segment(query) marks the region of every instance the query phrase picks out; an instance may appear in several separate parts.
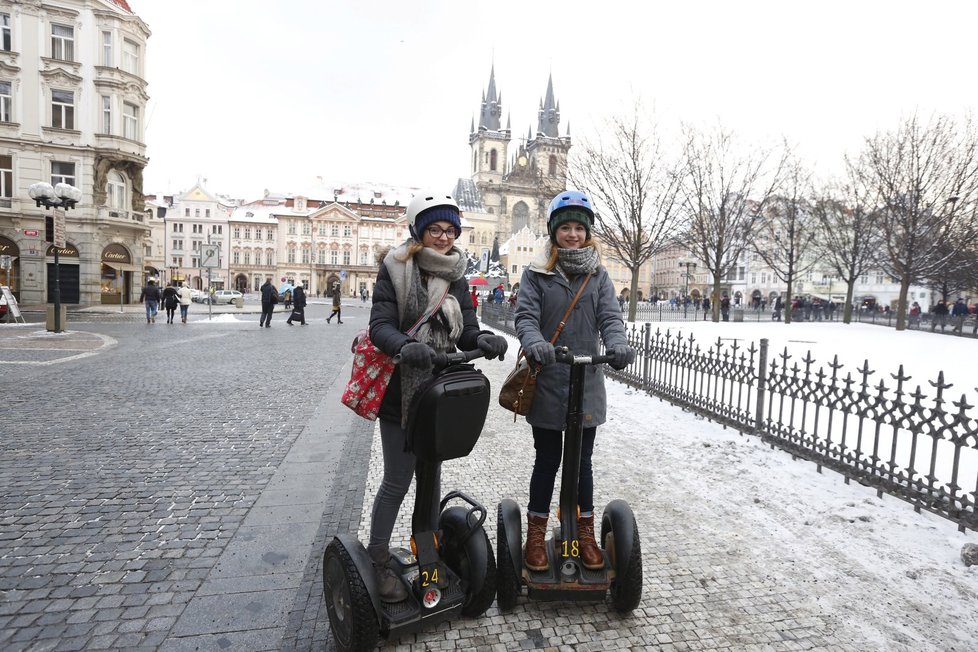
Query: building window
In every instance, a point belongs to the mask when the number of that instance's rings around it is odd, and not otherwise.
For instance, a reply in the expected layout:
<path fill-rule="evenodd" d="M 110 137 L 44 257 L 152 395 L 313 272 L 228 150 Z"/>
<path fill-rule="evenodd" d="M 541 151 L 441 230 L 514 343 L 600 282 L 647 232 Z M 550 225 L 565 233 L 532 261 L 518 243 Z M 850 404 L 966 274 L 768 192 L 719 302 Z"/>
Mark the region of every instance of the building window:
<path fill-rule="evenodd" d="M 333 265 L 337 265 L 338 263 L 338 252 L 334 250 L 330 251 L 330 264 Z"/>
<path fill-rule="evenodd" d="M 105 67 L 113 67 L 113 44 L 112 33 L 109 31 L 102 31 L 102 65 Z"/>
<path fill-rule="evenodd" d="M 126 202 L 126 186 L 125 179 L 118 171 L 110 170 L 107 176 L 107 186 L 108 204 L 109 208 L 117 210 L 125 210 Z"/>
<path fill-rule="evenodd" d="M 178 232 L 178 225 L 177 223 L 173 223 L 172 226 L 173 226 L 172 230 L 174 233 Z"/>
<path fill-rule="evenodd" d="M 251 239 L 251 231 L 250 227 L 245 227 L 244 232 L 244 238 L 247 239 Z"/>
<path fill-rule="evenodd" d="M 302 226 L 302 234 L 305 235 L 310 235 L 311 231 L 310 225 L 308 222 L 304 222 Z"/>
<path fill-rule="evenodd" d="M 240 261 L 240 252 L 236 251 L 235 250 L 232 254 L 232 261 L 234 265 L 238 265 Z"/>
<path fill-rule="evenodd" d="M 53 24 L 52 25 L 51 58 L 64 61 L 74 61 L 74 55 L 73 51 L 74 47 L 73 28 L 68 26 Z"/>
<path fill-rule="evenodd" d="M 11 51 L 12 49 L 11 19 L 9 14 L 5 13 L 0 14 L 0 48 L 5 51 Z"/>
<path fill-rule="evenodd" d="M 304 248 L 303 250 L 302 248 L 302 263 L 307 264 L 311 263 L 310 262 L 310 252 L 308 248 Z"/>
<path fill-rule="evenodd" d="M 74 113 L 73 92 L 61 90 L 52 90 L 52 126 L 57 128 L 68 129 L 74 129 Z"/>
<path fill-rule="evenodd" d="M 318 227 L 318 235 L 322 237 L 326 237 L 326 228 L 325 224 L 320 223 Z"/>
<path fill-rule="evenodd" d="M 52 161 L 51 166 L 51 184 L 56 185 L 59 183 L 65 183 L 76 187 L 75 163 L 66 162 Z"/>
<path fill-rule="evenodd" d="M 250 265 L 251 263 L 251 252 L 249 251 L 245 251 L 244 254 L 244 264 L 246 265 Z"/>
<path fill-rule="evenodd" d="M 199 208 L 195 208 L 194 211 L 194 216 L 196 217 L 200 217 L 200 210 Z"/>
<path fill-rule="evenodd" d="M 321 249 L 318 252 L 318 264 L 322 265 L 325 264 L 325 250 Z"/>
<path fill-rule="evenodd" d="M 123 136 L 128 139 L 133 140 L 139 140 L 138 120 L 139 108 L 133 104 L 123 103 Z"/>
<path fill-rule="evenodd" d="M 240 227 L 236 226 L 233 229 L 233 237 L 236 239 L 240 239 L 241 235 L 241 231 Z"/>
<path fill-rule="evenodd" d="M 138 44 L 124 38 L 122 56 L 122 69 L 134 75 L 139 75 L 139 61 L 140 47 Z"/>
<path fill-rule="evenodd" d="M 343 265 L 345 266 L 349 266 L 351 261 L 351 253 L 348 251 L 344 251 L 343 254 Z"/>
<path fill-rule="evenodd" d="M 111 96 L 102 96 L 102 132 L 107 135 L 112 133 Z"/>
<path fill-rule="evenodd" d="M 352 234 L 352 230 L 350 225 L 344 225 L 343 229 L 343 233 L 344 237 L 350 237 Z"/>
<path fill-rule="evenodd" d="M 287 263 L 295 263 L 296 257 L 296 252 L 294 247 L 290 247 L 287 252 Z"/>
<path fill-rule="evenodd" d="M 360 265 L 367 265 L 367 256 L 368 256 L 367 252 L 361 252 L 360 257 Z"/>
<path fill-rule="evenodd" d="M 490 153 L 489 163 L 490 167 L 490 171 L 497 171 L 497 151 L 493 148 Z"/>
<path fill-rule="evenodd" d="M 269 227 L 267 234 L 267 239 L 268 241 L 272 241 L 273 239 L 273 230 L 270 228 Z"/>
<path fill-rule="evenodd" d="M 211 218 L 211 209 L 207 208 L 209 209 L 205 209 L 205 217 L 209 218 L 210 216 Z"/>
<path fill-rule="evenodd" d="M 7 198 L 12 198 L 13 184 L 12 178 L 13 172 L 12 156 L 6 155 L 0 155 L 0 197 Z"/>
<path fill-rule="evenodd" d="M 289 222 L 288 230 L 288 234 L 291 235 L 296 235 L 296 226 L 295 222 Z"/>
<path fill-rule="evenodd" d="M 333 224 L 332 226 L 331 224 L 331 236 L 336 237 L 339 235 L 339 228 L 337 224 Z"/>
<path fill-rule="evenodd" d="M 262 229 L 260 228 L 256 228 L 255 233 L 255 239 L 257 240 L 261 240 L 262 236 Z"/>
<path fill-rule="evenodd" d="M 266 252 L 266 265 L 269 266 L 273 266 L 274 264 L 273 260 L 274 262 L 273 252 L 269 251 L 270 252 Z"/>
<path fill-rule="evenodd" d="M 189 208 L 185 208 L 185 217 L 189 217 L 190 215 L 190 210 Z"/>
<path fill-rule="evenodd" d="M 8 81 L 0 81 L 0 122 L 12 122 L 12 84 Z"/>
<path fill-rule="evenodd" d="M 556 176 L 557 172 L 557 158 L 554 156 L 550 156 L 548 163 L 548 172 L 550 176 Z"/>
<path fill-rule="evenodd" d="M 475 233 L 474 231 L 469 233 L 469 244 L 473 244 L 474 245 L 476 241 Z"/>

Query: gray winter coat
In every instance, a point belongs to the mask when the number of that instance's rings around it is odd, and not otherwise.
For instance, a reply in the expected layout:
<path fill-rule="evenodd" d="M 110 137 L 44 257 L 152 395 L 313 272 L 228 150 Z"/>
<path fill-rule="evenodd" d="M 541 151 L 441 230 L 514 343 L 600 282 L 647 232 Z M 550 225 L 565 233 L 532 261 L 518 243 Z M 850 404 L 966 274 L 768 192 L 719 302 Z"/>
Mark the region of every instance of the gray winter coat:
<path fill-rule="evenodd" d="M 526 269 L 521 278 L 515 317 L 515 328 L 521 344 L 524 348 L 540 341 L 549 341 L 583 280 L 583 276 L 573 279 L 570 284 L 558 273 L 545 270 L 545 261 L 541 256 Z M 599 354 L 599 335 L 606 348 L 627 343 L 624 325 L 612 282 L 605 268 L 600 264 L 571 314 L 555 346 L 568 346 L 575 354 Z M 560 362 L 544 367 L 537 378 L 535 397 L 526 419 L 531 425 L 548 429 L 565 430 L 566 420 L 570 367 Z M 606 421 L 607 403 L 604 382 L 603 365 L 586 367 L 584 397 L 584 427 L 597 427 Z"/>

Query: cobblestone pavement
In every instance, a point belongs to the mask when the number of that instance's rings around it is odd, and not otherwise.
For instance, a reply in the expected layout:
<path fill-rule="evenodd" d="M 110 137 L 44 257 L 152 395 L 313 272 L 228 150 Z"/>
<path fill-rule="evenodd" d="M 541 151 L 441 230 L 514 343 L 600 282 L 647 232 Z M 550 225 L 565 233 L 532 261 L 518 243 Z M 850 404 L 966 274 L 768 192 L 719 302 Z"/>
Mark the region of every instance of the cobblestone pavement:
<path fill-rule="evenodd" d="M 344 325 L 324 324 L 327 305 L 310 307 L 310 327 L 286 326 L 279 311 L 270 330 L 257 328 L 257 314 L 244 313 L 208 324 L 192 309 L 190 325 L 145 324 L 139 312 L 126 321 L 73 321 L 64 341 L 90 341 L 93 354 L 44 365 L 16 364 L 4 357 L 7 332 L 0 326 L 0 383 L 5 409 L 0 449 L 0 650 L 145 649 L 332 650 L 322 593 L 321 554 L 333 533 L 354 531 L 366 540 L 369 510 L 380 479 L 381 461 L 376 427 L 337 404 L 349 368 L 349 339 L 367 320 L 367 307 L 344 305 Z M 798 504 L 791 488 L 766 485 L 762 469 L 746 465 L 744 452 L 761 444 L 717 426 L 706 441 L 675 435 L 695 417 L 649 397 L 635 396 L 636 406 L 598 431 L 596 505 L 624 497 L 636 513 L 643 547 L 644 591 L 640 608 L 623 617 L 606 604 L 534 603 L 521 596 L 515 611 L 502 615 L 494 605 L 481 619 L 463 619 L 387 644 L 385 649 L 713 650 L 975 650 L 978 616 L 956 622 L 940 613 L 942 600 L 976 600 L 973 582 L 938 591 L 922 577 L 917 599 L 900 586 L 889 586 L 847 550 L 812 542 L 811 505 Z M 493 406 L 483 437 L 471 457 L 445 464 L 442 488 L 464 490 L 488 506 L 487 530 L 495 542 L 495 505 L 505 496 L 525 507 L 532 455 L 526 423 Z M 816 474 L 810 466 L 799 472 L 798 482 L 822 483 L 847 493 L 856 511 L 873 508 L 876 495 L 863 487 L 842 485 L 838 476 Z M 854 515 L 852 549 L 879 544 L 859 533 L 901 526 Z M 407 543 L 412 495 L 408 495 L 394 537 L 394 545 Z M 480 363 L 497 388 L 513 361 Z M 761 447 L 767 464 L 791 464 L 788 454 Z M 884 545 L 877 551 L 881 564 L 909 563 Z M 929 518 L 898 502 L 912 519 Z"/>

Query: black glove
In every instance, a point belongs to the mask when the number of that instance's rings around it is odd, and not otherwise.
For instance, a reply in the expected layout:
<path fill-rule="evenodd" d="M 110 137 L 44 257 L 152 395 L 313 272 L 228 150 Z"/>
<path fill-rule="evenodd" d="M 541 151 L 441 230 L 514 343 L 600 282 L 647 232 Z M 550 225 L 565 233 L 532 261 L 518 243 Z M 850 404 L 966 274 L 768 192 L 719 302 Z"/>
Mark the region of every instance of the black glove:
<path fill-rule="evenodd" d="M 635 350 L 626 344 L 620 344 L 612 347 L 606 352 L 614 357 L 613 361 L 609 363 L 612 368 L 618 370 L 623 370 L 635 360 Z"/>
<path fill-rule="evenodd" d="M 478 336 L 477 341 L 478 348 L 483 352 L 486 359 L 493 359 L 498 357 L 500 360 L 504 360 L 504 355 L 508 348 L 508 342 L 506 338 L 502 336 L 490 334 L 483 334 Z"/>
<path fill-rule="evenodd" d="M 402 346 L 399 353 L 400 364 L 406 365 L 418 368 L 426 368 L 432 366 L 433 351 L 428 345 L 418 342 L 412 341 Z"/>
<path fill-rule="evenodd" d="M 531 345 L 524 349 L 526 356 L 530 358 L 540 365 L 554 364 L 556 360 L 554 345 L 547 341 L 543 341 Z"/>

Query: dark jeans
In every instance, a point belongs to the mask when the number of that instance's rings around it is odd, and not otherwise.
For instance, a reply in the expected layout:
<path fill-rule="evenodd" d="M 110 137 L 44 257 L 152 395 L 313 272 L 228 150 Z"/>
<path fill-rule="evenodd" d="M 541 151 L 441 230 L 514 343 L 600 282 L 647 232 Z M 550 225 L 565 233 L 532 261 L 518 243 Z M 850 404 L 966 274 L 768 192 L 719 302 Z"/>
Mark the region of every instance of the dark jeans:
<path fill-rule="evenodd" d="M 260 325 L 269 325 L 271 321 L 273 310 L 274 312 L 274 303 L 270 302 L 262 301 L 262 311 L 260 319 Z"/>
<path fill-rule="evenodd" d="M 559 431 L 533 427 L 534 446 L 536 453 L 530 484 L 530 495 L 528 511 L 540 515 L 549 515 L 554 490 L 556 475 L 561 463 L 563 444 L 563 433 Z M 582 512 L 593 512 L 593 477 L 591 461 L 596 433 L 595 426 L 583 430 L 580 473 L 578 483 L 578 505 Z"/>

